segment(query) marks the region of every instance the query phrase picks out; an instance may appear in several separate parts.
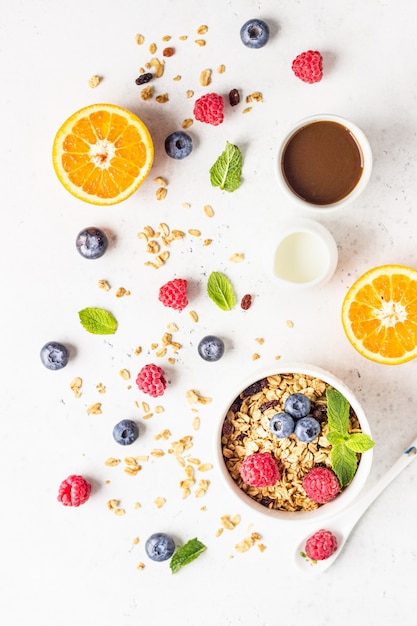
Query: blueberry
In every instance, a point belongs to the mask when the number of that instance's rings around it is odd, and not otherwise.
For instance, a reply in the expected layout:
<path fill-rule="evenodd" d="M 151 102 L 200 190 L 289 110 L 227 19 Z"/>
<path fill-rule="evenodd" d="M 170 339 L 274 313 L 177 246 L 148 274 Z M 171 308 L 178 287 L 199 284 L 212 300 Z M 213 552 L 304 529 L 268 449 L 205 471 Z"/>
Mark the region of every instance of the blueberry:
<path fill-rule="evenodd" d="M 173 554 L 175 550 L 175 544 L 173 539 L 168 535 L 164 533 L 154 533 L 146 540 L 145 547 L 146 552 L 149 558 L 155 561 L 164 561 L 170 558 Z"/>
<path fill-rule="evenodd" d="M 297 438 L 304 443 L 308 443 L 312 441 L 320 434 L 321 428 L 320 424 L 316 419 L 309 417 L 303 417 L 297 421 L 295 427 L 294 432 Z"/>
<path fill-rule="evenodd" d="M 207 335 L 201 339 L 198 345 L 198 353 L 204 360 L 213 362 L 219 360 L 223 356 L 224 352 L 224 343 L 222 339 L 218 337 L 211 335 Z"/>
<path fill-rule="evenodd" d="M 54 370 L 59 370 L 63 368 L 67 365 L 69 358 L 69 350 L 63 345 L 57 342 L 52 341 L 47 343 L 41 348 L 40 355 L 41 360 L 43 364 L 47 369 Z"/>
<path fill-rule="evenodd" d="M 84 258 L 91 259 L 96 259 L 101 257 L 106 251 L 108 247 L 108 239 L 104 232 L 95 227 L 89 227 L 79 232 L 76 239 L 76 246 L 78 251 Z"/>
<path fill-rule="evenodd" d="M 276 437 L 281 438 L 285 438 L 289 436 L 294 430 L 294 421 L 290 414 L 284 413 L 280 413 L 272 416 L 270 423 L 270 430 Z"/>
<path fill-rule="evenodd" d="M 250 48 L 261 48 L 268 42 L 269 36 L 269 27 L 264 21 L 257 19 L 248 20 L 241 28 L 240 33 L 241 39 L 244 45 Z"/>
<path fill-rule="evenodd" d="M 284 411 L 289 414 L 294 418 L 297 419 L 305 417 L 309 414 L 311 409 L 311 405 L 310 401 L 307 396 L 301 393 L 294 393 L 289 396 L 285 401 L 284 406 Z"/>
<path fill-rule="evenodd" d="M 178 160 L 187 157 L 191 153 L 192 149 L 192 140 L 190 136 L 186 133 L 182 131 L 177 131 L 166 137 L 165 142 L 165 149 L 167 154 L 171 157 Z"/>
<path fill-rule="evenodd" d="M 116 442 L 122 445 L 129 445 L 133 443 L 139 436 L 139 430 L 137 424 L 133 421 L 128 419 L 124 419 L 119 422 L 114 426 L 113 431 L 113 437 Z"/>

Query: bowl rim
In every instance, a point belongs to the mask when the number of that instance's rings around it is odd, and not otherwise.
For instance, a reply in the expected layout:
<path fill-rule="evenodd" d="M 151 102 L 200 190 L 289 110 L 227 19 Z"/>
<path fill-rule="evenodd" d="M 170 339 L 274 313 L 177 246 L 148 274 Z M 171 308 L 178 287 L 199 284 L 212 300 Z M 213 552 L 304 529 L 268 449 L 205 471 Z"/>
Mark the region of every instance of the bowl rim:
<path fill-rule="evenodd" d="M 339 211 L 359 197 L 366 187 L 371 177 L 373 165 L 373 159 L 372 150 L 368 139 L 364 132 L 355 123 L 340 115 L 334 114 L 317 113 L 303 118 L 293 124 L 280 141 L 274 164 L 276 177 L 279 183 L 281 189 L 288 198 L 300 208 L 309 213 L 317 215 L 324 215 Z M 289 141 L 296 132 L 306 125 L 320 121 L 330 121 L 338 123 L 349 129 L 356 139 L 360 147 L 364 161 L 363 170 L 362 174 L 357 184 L 351 192 L 339 201 L 325 205 L 316 205 L 305 200 L 292 191 L 286 181 L 281 166 L 283 154 Z"/>
<path fill-rule="evenodd" d="M 280 521 L 300 524 L 321 523 L 338 514 L 352 504 L 362 490 L 366 483 L 371 469 L 373 457 L 373 447 L 362 455 L 356 473 L 349 486 L 332 501 L 323 505 L 312 511 L 303 511 L 291 512 L 268 508 L 253 499 L 242 491 L 231 477 L 226 467 L 222 451 L 221 439 L 224 420 L 228 410 L 234 400 L 242 391 L 255 382 L 269 376 L 293 372 L 316 377 L 331 385 L 342 393 L 354 410 L 359 420 L 363 432 L 371 437 L 371 431 L 369 422 L 361 405 L 355 395 L 345 383 L 336 376 L 321 367 L 301 362 L 283 362 L 281 364 L 273 365 L 254 372 L 241 384 L 237 387 L 234 393 L 229 395 L 229 399 L 223 404 L 216 433 L 216 452 L 218 465 L 225 487 L 240 504 L 263 516 Z"/>

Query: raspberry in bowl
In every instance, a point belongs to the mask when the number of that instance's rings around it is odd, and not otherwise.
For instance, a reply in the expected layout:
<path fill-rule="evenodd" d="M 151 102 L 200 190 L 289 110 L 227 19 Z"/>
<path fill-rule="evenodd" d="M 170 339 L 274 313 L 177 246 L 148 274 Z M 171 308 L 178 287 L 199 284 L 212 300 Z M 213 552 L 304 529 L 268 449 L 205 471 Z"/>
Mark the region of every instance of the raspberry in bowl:
<path fill-rule="evenodd" d="M 373 446 L 369 423 L 358 400 L 346 385 L 330 373 L 315 366 L 303 364 L 284 364 L 260 372 L 241 385 L 226 403 L 222 412 L 217 438 L 217 450 L 221 472 L 226 486 L 240 502 L 260 513 L 279 520 L 321 523 L 338 513 L 355 500 L 365 483 L 371 469 Z"/>

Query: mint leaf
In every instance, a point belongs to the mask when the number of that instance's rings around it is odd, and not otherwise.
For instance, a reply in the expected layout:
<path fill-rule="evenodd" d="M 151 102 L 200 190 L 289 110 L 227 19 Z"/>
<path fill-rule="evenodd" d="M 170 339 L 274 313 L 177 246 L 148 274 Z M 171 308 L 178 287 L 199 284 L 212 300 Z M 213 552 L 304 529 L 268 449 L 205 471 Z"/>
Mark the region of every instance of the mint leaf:
<path fill-rule="evenodd" d="M 361 433 L 351 433 L 346 439 L 345 443 L 348 448 L 356 453 L 361 453 L 365 452 L 370 449 L 375 445 L 374 443 L 368 435 Z"/>
<path fill-rule="evenodd" d="M 114 334 L 117 328 L 118 324 L 116 320 L 111 313 L 103 309 L 91 307 L 88 307 L 78 312 L 81 324 L 87 331 L 93 334 Z"/>
<path fill-rule="evenodd" d="M 349 417 L 350 405 L 344 396 L 338 391 L 334 389 L 326 389 L 327 405 L 327 413 L 329 429 L 331 431 L 336 431 L 339 433 L 344 434 L 348 432 L 349 424 Z"/>
<path fill-rule="evenodd" d="M 202 552 L 206 550 L 206 546 L 202 543 L 196 538 L 190 540 L 184 545 L 176 550 L 171 558 L 170 562 L 170 566 L 172 573 L 176 573 L 180 568 L 190 563 L 198 557 Z"/>
<path fill-rule="evenodd" d="M 355 474 L 357 466 L 357 460 L 356 453 L 347 446 L 346 443 L 339 443 L 333 446 L 330 453 L 330 458 L 332 467 L 342 487 L 347 486 L 353 478 Z"/>
<path fill-rule="evenodd" d="M 208 296 L 223 310 L 231 310 L 235 303 L 235 298 L 232 285 L 227 277 L 223 274 L 219 272 L 212 272 L 208 278 L 207 289 Z"/>
<path fill-rule="evenodd" d="M 345 440 L 345 436 L 340 433 L 336 431 L 331 431 L 325 435 L 325 437 L 331 446 L 333 446 L 344 442 Z"/>
<path fill-rule="evenodd" d="M 217 186 L 229 192 L 233 192 L 241 185 L 242 160 L 243 162 L 242 154 L 239 148 L 227 141 L 225 149 L 210 169 L 210 181 L 213 186 Z"/>

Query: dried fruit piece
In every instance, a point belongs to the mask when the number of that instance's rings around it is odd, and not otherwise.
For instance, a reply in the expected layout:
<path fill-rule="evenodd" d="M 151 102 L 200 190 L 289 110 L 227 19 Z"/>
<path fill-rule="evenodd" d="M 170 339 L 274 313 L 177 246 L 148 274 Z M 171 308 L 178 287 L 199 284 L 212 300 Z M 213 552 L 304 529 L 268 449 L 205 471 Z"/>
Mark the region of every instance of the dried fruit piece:
<path fill-rule="evenodd" d="M 242 297 L 241 304 L 241 308 L 244 310 L 248 310 L 251 306 L 252 302 L 252 298 L 251 294 L 246 294 Z"/>
<path fill-rule="evenodd" d="M 238 90 L 236 89 L 231 89 L 229 93 L 229 102 L 231 106 L 235 106 L 239 104 L 240 100 L 240 95 Z"/>

